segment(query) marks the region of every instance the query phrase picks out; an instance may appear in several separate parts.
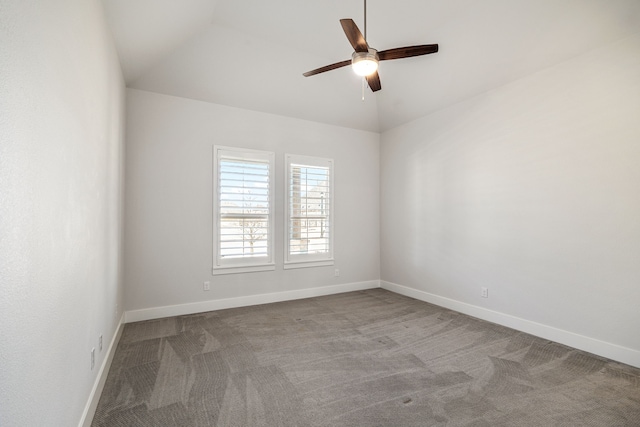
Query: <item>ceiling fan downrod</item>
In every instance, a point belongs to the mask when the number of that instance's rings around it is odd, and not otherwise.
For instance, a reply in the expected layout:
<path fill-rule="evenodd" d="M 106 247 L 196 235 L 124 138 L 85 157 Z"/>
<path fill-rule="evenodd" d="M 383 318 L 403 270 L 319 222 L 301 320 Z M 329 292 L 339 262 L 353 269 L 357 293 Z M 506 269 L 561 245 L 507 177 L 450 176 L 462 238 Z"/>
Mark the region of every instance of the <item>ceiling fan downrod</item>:
<path fill-rule="evenodd" d="M 368 1 L 364 0 L 364 36 L 365 42 L 367 39 L 367 2 Z"/>

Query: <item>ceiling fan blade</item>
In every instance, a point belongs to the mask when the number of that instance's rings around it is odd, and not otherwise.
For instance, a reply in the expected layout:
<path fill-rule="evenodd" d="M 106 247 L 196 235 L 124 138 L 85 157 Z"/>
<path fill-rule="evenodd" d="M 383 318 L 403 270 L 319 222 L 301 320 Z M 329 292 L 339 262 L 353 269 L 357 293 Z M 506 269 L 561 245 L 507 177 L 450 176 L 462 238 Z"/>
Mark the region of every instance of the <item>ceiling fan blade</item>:
<path fill-rule="evenodd" d="M 347 38 L 352 46 L 356 52 L 368 52 L 368 46 L 366 41 L 364 37 L 355 23 L 352 19 L 341 19 L 340 22 Z"/>
<path fill-rule="evenodd" d="M 391 60 L 411 57 L 424 55 L 438 52 L 438 44 L 430 44 L 428 45 L 420 45 L 397 48 L 380 51 L 378 52 L 378 56 L 380 61 L 387 60 Z"/>
<path fill-rule="evenodd" d="M 377 71 L 372 74 L 366 77 L 368 84 L 372 91 L 373 92 L 375 92 L 381 90 L 381 84 L 378 72 Z"/>
<path fill-rule="evenodd" d="M 303 73 L 304 76 L 307 77 L 322 73 L 328 71 L 346 66 L 351 64 L 352 60 L 346 60 L 341 62 L 340 62 L 329 65 Z"/>

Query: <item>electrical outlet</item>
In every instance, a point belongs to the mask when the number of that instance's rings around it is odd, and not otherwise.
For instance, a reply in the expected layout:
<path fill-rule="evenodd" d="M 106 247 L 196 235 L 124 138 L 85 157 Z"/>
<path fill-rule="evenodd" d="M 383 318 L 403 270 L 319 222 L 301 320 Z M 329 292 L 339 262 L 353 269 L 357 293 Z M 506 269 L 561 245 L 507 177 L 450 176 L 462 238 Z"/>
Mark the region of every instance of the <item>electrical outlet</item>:
<path fill-rule="evenodd" d="M 205 281 L 203 284 L 203 290 L 205 291 L 209 291 L 210 289 L 210 281 Z"/>
<path fill-rule="evenodd" d="M 91 351 L 91 370 L 93 370 L 95 365 L 95 348 L 92 348 Z"/>
<path fill-rule="evenodd" d="M 103 347 L 103 337 L 102 333 L 99 337 L 99 351 L 102 351 Z"/>
<path fill-rule="evenodd" d="M 335 277 L 339 277 L 340 273 L 339 269 L 335 269 L 334 277 L 335 275 Z"/>
<path fill-rule="evenodd" d="M 486 287 L 481 287 L 481 297 L 484 298 L 488 298 L 488 288 Z"/>

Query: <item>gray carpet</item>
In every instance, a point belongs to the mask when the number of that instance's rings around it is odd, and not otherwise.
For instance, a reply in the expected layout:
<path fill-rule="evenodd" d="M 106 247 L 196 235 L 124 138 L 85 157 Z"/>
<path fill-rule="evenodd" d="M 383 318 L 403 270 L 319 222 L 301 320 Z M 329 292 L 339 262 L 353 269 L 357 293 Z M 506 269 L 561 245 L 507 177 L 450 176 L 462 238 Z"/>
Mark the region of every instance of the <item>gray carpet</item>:
<path fill-rule="evenodd" d="M 462 426 L 473 427 L 516 426 L 640 426 L 640 370 L 631 367 L 387 291 L 380 289 L 170 318 L 125 325 L 92 426 L 217 426 L 221 427 L 294 426 Z"/>

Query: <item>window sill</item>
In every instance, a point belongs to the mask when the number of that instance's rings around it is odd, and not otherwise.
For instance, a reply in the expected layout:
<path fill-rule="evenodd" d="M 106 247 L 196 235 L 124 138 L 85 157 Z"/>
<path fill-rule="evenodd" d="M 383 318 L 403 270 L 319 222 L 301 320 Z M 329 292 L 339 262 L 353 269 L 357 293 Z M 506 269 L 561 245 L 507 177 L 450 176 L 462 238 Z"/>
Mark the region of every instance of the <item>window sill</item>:
<path fill-rule="evenodd" d="M 275 271 L 275 264 L 264 264 L 262 265 L 240 266 L 234 266 L 214 267 L 212 270 L 212 275 L 223 275 L 230 274 L 247 273 L 267 271 Z"/>
<path fill-rule="evenodd" d="M 291 269 L 305 268 L 316 267 L 329 266 L 334 265 L 334 259 L 328 260 L 310 261 L 294 262 L 290 262 L 284 263 L 283 268 L 284 270 Z"/>

